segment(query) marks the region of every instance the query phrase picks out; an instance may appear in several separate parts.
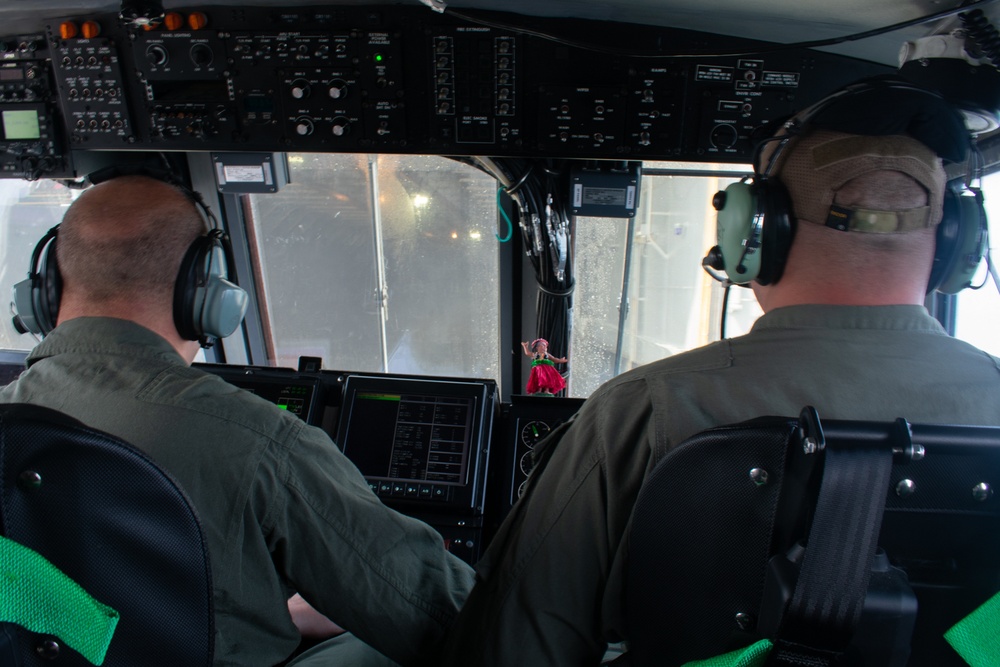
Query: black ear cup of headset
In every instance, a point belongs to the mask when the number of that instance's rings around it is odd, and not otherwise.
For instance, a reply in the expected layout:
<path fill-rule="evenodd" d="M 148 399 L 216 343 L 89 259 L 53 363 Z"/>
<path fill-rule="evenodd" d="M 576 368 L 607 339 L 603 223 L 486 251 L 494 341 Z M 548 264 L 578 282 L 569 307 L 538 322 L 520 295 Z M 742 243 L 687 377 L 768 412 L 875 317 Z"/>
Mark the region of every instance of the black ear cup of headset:
<path fill-rule="evenodd" d="M 960 194 L 947 191 L 944 200 L 944 215 L 937 228 L 935 254 L 927 292 L 937 291 L 946 294 L 956 294 L 970 285 L 987 250 L 988 242 L 988 224 L 980 192 Z"/>
<path fill-rule="evenodd" d="M 30 333 L 43 336 L 48 334 L 56 325 L 61 294 L 62 283 L 56 258 L 55 245 L 58 226 L 49 230 L 37 244 L 32 255 L 28 278 L 15 284 L 13 288 L 14 310 L 13 324 L 18 333 Z"/>
<path fill-rule="evenodd" d="M 212 230 L 209 234 L 196 239 L 188 249 L 181 263 L 174 291 L 174 321 L 179 333 L 187 340 L 200 340 L 203 345 L 210 344 L 211 339 L 225 337 L 233 333 L 244 317 L 248 301 L 247 292 L 228 280 L 228 267 L 231 262 L 231 251 L 222 230 Z"/>
<path fill-rule="evenodd" d="M 713 205 L 718 212 L 717 225 L 717 245 L 710 252 L 706 264 L 719 271 L 724 271 L 732 283 L 745 284 L 755 281 L 765 286 L 780 279 L 794 235 L 794 226 L 790 215 L 791 207 L 787 191 L 779 181 L 770 179 L 751 183 L 741 182 L 730 185 L 713 198 Z"/>

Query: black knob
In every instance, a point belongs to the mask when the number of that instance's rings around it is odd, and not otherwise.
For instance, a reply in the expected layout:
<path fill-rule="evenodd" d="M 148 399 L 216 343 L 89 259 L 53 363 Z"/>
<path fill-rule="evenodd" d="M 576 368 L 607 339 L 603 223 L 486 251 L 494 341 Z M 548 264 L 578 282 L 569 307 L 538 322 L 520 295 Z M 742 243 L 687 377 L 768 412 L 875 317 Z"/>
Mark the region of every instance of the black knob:
<path fill-rule="evenodd" d="M 721 124 L 712 129 L 710 140 L 715 147 L 725 149 L 733 148 L 736 144 L 738 140 L 738 134 L 736 128 L 728 124 Z"/>
<path fill-rule="evenodd" d="M 717 211 L 721 211 L 725 207 L 726 203 L 727 196 L 725 191 L 718 191 L 713 197 L 712 202 L 713 206 Z"/>
<path fill-rule="evenodd" d="M 211 49 L 208 45 L 201 43 L 192 45 L 190 52 L 190 56 L 193 63 L 203 67 L 211 64 L 214 58 L 214 55 Z"/>
<path fill-rule="evenodd" d="M 169 59 L 169 53 L 163 45 L 157 44 L 152 44 L 146 50 L 146 57 L 149 63 L 154 66 L 159 67 L 166 65 Z"/>
<path fill-rule="evenodd" d="M 719 271 L 725 270 L 725 264 L 720 247 L 717 245 L 711 248 L 702 262 L 702 267 L 709 267 Z"/>

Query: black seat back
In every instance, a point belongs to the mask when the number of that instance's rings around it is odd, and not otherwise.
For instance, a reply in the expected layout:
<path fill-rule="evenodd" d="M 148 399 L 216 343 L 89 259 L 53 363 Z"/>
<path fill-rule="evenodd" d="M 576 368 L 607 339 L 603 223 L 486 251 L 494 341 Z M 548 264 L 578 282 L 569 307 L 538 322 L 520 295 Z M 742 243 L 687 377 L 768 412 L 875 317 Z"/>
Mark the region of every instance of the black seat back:
<path fill-rule="evenodd" d="M 878 536 L 878 558 L 851 543 L 838 555 L 818 554 L 825 564 L 855 552 L 866 577 L 859 583 L 864 609 L 837 664 L 965 665 L 941 635 L 1000 589 L 1000 428 L 915 425 L 897 423 L 822 421 L 818 446 L 805 419 L 769 418 L 705 431 L 684 442 L 661 461 L 643 486 L 633 512 L 626 589 L 626 616 L 632 664 L 680 665 L 690 660 L 710 658 L 765 638 L 818 638 L 819 643 L 836 634 L 828 618 L 797 612 L 808 605 L 791 604 L 800 567 L 807 582 L 805 559 L 811 540 L 820 549 L 837 550 L 839 533 L 857 529 L 825 523 L 816 507 L 832 497 L 833 517 L 862 517 L 857 499 L 874 498 L 872 539 Z M 834 488 L 833 451 L 888 456 L 880 489 L 867 487 L 873 465 L 861 454 L 838 473 L 856 488 L 851 494 L 821 490 Z M 851 585 L 834 575 L 821 575 L 813 595 L 819 606 L 845 604 Z M 885 568 L 885 554 L 894 568 Z"/>
<path fill-rule="evenodd" d="M 0 404 L 0 498 L 0 533 L 42 555 L 100 602 L 120 612 L 120 618 L 103 665 L 212 665 L 214 640 L 214 622 L 209 559 L 197 516 L 178 485 L 145 454 L 115 437 L 93 430 L 58 412 L 36 406 Z M 90 664 L 55 638 L 35 634 L 12 624 L 5 624 L 0 633 L 0 663 L 16 665 L 48 665 L 53 663 L 40 655 L 58 651 L 57 664 L 74 666 Z"/>

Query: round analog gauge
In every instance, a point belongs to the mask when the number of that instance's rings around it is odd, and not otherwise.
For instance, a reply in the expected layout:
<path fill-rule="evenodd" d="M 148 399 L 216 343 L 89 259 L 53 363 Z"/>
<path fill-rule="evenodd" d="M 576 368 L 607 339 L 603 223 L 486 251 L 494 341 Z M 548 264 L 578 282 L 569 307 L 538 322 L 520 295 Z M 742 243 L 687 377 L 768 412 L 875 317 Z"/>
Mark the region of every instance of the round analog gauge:
<path fill-rule="evenodd" d="M 545 422 L 536 420 L 529 422 L 522 427 L 521 432 L 521 439 L 525 446 L 532 448 L 540 441 L 551 432 L 551 427 Z"/>
<path fill-rule="evenodd" d="M 534 462 L 530 452 L 526 452 L 520 459 L 520 468 L 523 474 L 526 476 L 530 475 L 531 471 L 534 466 Z"/>

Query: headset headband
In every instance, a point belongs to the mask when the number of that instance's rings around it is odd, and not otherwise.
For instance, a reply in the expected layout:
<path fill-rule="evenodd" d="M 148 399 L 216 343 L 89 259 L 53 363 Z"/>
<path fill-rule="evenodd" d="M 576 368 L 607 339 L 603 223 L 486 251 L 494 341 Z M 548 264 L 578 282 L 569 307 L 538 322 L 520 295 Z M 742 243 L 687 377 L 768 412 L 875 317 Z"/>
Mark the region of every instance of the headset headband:
<path fill-rule="evenodd" d="M 926 145 L 946 162 L 964 162 L 971 144 L 972 138 L 958 109 L 936 92 L 892 75 L 867 78 L 845 86 L 796 114 L 781 125 L 777 133 L 759 144 L 754 157 L 754 170 L 763 180 L 771 176 L 777 166 L 781 154 L 795 138 L 813 129 L 823 129 L 855 135 L 874 136 L 907 135 Z M 781 142 L 771 153 L 765 170 L 758 169 L 758 161 L 766 144 L 773 141 Z"/>

